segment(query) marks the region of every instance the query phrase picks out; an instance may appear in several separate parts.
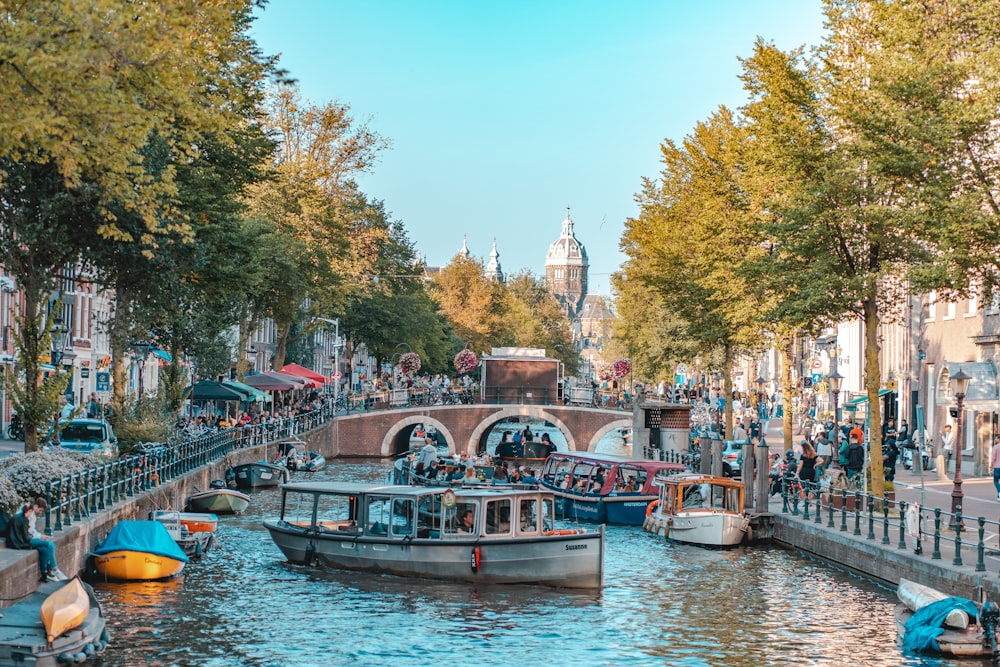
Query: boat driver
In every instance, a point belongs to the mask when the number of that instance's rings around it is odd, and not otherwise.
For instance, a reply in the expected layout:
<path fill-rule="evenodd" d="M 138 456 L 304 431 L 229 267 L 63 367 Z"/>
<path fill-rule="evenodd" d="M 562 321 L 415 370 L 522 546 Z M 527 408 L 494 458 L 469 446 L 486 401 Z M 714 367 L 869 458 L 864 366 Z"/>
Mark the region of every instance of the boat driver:
<path fill-rule="evenodd" d="M 469 533 L 474 532 L 474 526 L 475 520 L 474 511 L 471 509 L 467 509 L 463 511 L 458 527 L 458 532 Z"/>

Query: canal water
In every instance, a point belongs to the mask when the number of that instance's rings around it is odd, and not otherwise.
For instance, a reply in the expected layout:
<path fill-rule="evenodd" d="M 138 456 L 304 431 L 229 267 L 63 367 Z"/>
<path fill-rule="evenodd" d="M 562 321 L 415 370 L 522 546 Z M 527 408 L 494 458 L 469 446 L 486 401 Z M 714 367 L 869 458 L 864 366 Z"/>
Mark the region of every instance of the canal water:
<path fill-rule="evenodd" d="M 350 665 L 359 667 L 500 666 L 542 663 L 548 667 L 631 666 L 717 666 L 740 667 L 820 665 L 929 666 L 960 664 L 953 661 L 903 654 L 896 645 L 893 619 L 894 593 L 861 579 L 781 549 L 761 547 L 720 551 L 670 544 L 635 527 L 610 526 L 607 531 L 605 585 L 601 592 L 567 591 L 525 586 L 487 587 L 287 565 L 260 522 L 277 514 L 280 494 L 276 489 L 259 491 L 243 516 L 221 518 L 216 545 L 206 557 L 188 564 L 181 576 L 168 582 L 128 583 L 94 582 L 112 633 L 112 644 L 95 664 L 107 666 L 165 666 L 245 667 Z M 391 466 L 384 461 L 336 460 L 315 479 L 382 482 Z"/>

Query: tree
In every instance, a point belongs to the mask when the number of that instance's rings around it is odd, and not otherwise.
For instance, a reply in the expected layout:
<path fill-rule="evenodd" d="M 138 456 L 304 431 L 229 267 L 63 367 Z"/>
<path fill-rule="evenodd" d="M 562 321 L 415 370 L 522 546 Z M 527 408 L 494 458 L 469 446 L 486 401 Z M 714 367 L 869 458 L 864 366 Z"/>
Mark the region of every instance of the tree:
<path fill-rule="evenodd" d="M 580 357 L 573 343 L 573 334 L 570 319 L 556 298 L 546 287 L 545 282 L 528 271 L 524 271 L 509 277 L 503 287 L 503 297 L 502 332 L 509 336 L 505 343 L 513 346 L 545 349 L 548 354 L 562 362 L 565 376 L 576 376 L 580 363 Z"/>
<path fill-rule="evenodd" d="M 434 276 L 431 286 L 431 293 L 438 305 L 439 311 L 450 323 L 457 339 L 471 343 L 473 350 L 484 351 L 502 344 L 508 337 L 503 317 L 504 309 L 502 286 L 486 277 L 482 261 L 458 255 Z"/>

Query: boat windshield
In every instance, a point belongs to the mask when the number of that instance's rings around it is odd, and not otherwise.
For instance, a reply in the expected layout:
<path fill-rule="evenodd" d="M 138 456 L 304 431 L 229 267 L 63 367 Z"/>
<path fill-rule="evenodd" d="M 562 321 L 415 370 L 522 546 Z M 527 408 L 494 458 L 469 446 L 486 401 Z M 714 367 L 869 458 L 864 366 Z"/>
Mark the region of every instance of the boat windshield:
<path fill-rule="evenodd" d="M 411 498 L 372 495 L 367 497 L 367 503 L 365 515 L 365 534 L 376 536 L 407 537 L 414 534 L 416 502 Z"/>

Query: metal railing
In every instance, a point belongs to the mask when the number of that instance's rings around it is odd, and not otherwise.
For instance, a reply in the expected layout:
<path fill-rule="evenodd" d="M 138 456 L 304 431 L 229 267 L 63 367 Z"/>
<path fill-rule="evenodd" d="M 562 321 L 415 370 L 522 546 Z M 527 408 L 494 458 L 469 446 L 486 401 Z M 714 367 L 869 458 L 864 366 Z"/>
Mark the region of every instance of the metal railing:
<path fill-rule="evenodd" d="M 152 448 L 145 452 L 126 457 L 46 482 L 45 494 L 48 504 L 44 517 L 45 521 L 44 534 L 50 535 L 128 498 L 212 462 L 222 460 L 236 450 L 273 443 L 313 430 L 331 420 L 336 415 L 333 404 L 326 404 L 321 409 L 266 424 L 249 425 L 201 435 L 173 445 L 167 444 Z"/>
<path fill-rule="evenodd" d="M 976 552 L 975 572 L 986 572 L 986 526 L 996 533 L 1000 523 L 979 516 L 974 522 L 975 528 L 967 530 L 960 506 L 954 513 L 937 508 L 931 509 L 920 506 L 908 517 L 909 503 L 885 495 L 881 497 L 855 489 L 824 487 L 817 482 L 801 482 L 793 475 L 784 475 L 781 481 L 782 514 L 789 514 L 814 523 L 839 532 L 851 532 L 858 537 L 864 535 L 868 541 L 879 541 L 884 545 L 895 545 L 898 550 L 912 549 L 914 555 L 925 555 L 924 542 L 928 539 L 932 540 L 931 560 L 942 560 L 941 543 L 950 543 L 954 549 L 952 565 L 963 566 L 962 548 L 974 548 Z M 975 541 L 963 540 L 963 533 L 975 531 Z M 932 518 L 932 530 L 924 532 L 925 521 Z"/>

